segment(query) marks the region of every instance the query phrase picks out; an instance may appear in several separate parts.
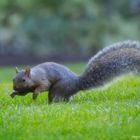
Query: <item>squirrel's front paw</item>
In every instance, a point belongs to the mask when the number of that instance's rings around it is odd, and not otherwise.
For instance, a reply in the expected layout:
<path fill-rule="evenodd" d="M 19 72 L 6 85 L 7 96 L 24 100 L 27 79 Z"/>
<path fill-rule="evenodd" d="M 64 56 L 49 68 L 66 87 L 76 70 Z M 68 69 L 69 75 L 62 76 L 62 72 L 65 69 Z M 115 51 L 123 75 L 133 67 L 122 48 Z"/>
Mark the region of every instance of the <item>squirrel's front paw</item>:
<path fill-rule="evenodd" d="M 32 99 L 34 100 L 37 99 L 38 94 L 33 93 Z"/>
<path fill-rule="evenodd" d="M 15 92 L 13 92 L 10 94 L 11 98 L 14 98 L 16 96 Z"/>

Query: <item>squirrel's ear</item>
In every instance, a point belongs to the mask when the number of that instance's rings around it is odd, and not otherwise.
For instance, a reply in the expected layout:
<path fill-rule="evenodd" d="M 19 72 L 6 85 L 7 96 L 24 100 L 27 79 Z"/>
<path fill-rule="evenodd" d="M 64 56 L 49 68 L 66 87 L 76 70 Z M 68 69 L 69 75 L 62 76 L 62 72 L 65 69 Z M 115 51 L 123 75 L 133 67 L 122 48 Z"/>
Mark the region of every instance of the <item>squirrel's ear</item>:
<path fill-rule="evenodd" d="M 18 67 L 14 68 L 16 69 L 16 73 L 18 73 L 20 70 L 19 71 Z"/>
<path fill-rule="evenodd" d="M 30 77 L 31 67 L 30 69 L 29 67 L 25 69 L 25 75 L 28 77 Z"/>

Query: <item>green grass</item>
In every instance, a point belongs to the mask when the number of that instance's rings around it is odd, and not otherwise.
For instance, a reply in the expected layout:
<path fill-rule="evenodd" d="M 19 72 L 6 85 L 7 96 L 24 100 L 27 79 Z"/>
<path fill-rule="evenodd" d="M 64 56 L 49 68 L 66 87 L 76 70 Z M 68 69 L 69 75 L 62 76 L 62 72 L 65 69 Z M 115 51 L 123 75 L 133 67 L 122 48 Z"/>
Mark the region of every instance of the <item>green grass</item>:
<path fill-rule="evenodd" d="M 138 76 L 130 75 L 124 76 L 119 79 L 115 80 L 112 84 L 103 88 L 77 93 L 79 94 L 75 95 L 72 101 L 68 103 L 61 103 L 49 105 L 47 103 L 47 93 L 42 93 L 35 102 L 32 99 L 31 94 L 24 97 L 16 97 L 12 100 L 9 95 L 12 89 L 12 78 L 14 74 L 14 68 L 7 68 L 9 67 L 0 69 L 0 140 L 53 140 L 53 139 L 60 140 L 84 140 L 89 139 L 94 140 L 113 140 L 111 139 L 122 140 L 136 140 L 140 139 L 140 79 Z M 83 63 L 78 65 L 67 65 L 78 74 L 84 69 Z"/>

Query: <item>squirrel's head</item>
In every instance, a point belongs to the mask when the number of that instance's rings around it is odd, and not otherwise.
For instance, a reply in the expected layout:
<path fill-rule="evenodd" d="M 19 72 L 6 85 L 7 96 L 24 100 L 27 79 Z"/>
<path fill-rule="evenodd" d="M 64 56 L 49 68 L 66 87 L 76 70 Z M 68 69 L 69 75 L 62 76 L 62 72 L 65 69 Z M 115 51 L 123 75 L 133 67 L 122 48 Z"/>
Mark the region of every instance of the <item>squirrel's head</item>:
<path fill-rule="evenodd" d="M 29 68 L 24 69 L 26 70 L 19 70 L 16 66 L 16 75 L 13 79 L 13 88 L 16 92 L 17 91 L 22 94 L 25 93 L 31 92 L 34 88 L 35 85 L 34 82 L 31 77 L 31 69 Z"/>

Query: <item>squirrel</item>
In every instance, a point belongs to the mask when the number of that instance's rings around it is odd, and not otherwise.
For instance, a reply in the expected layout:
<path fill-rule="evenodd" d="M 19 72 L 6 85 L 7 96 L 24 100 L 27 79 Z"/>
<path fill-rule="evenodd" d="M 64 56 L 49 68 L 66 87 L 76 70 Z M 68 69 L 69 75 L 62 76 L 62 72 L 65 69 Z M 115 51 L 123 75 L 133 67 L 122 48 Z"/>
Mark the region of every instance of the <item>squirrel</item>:
<path fill-rule="evenodd" d="M 140 73 L 140 43 L 136 41 L 122 41 L 124 42 L 119 42 L 104 48 L 91 58 L 88 63 L 85 70 L 82 74 L 78 76 L 66 67 L 62 65 L 53 62 L 49 62 L 43 63 L 31 68 L 27 68 L 24 70 L 20 70 L 16 67 L 16 75 L 13 80 L 13 87 L 14 91 L 10 94 L 12 98 L 17 95 L 21 96 L 25 96 L 28 92 L 33 92 L 33 99 L 36 99 L 39 94 L 40 93 L 44 91 L 48 91 L 48 101 L 49 103 L 54 102 L 65 101 L 69 101 L 70 97 L 77 93 L 78 91 L 85 90 L 102 86 L 116 77 L 129 72 Z"/>

